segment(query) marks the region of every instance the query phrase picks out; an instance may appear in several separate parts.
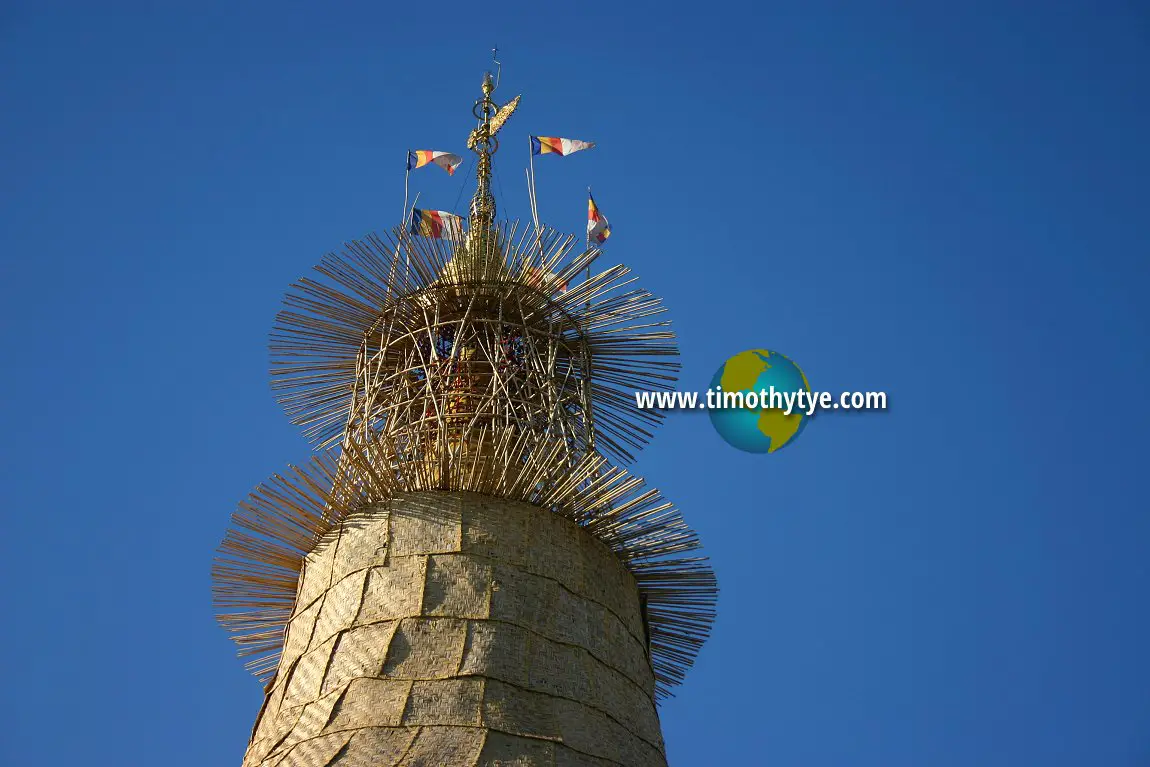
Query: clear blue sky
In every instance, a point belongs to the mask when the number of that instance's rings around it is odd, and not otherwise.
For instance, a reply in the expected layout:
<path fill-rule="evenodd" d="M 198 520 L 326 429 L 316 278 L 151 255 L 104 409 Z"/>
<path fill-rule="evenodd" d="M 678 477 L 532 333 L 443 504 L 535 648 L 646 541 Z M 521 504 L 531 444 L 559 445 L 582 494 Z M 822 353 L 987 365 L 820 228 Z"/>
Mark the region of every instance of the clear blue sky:
<path fill-rule="evenodd" d="M 595 151 L 537 162 L 543 219 L 581 232 L 587 183 L 615 227 L 606 258 L 627 263 L 667 302 L 682 342 L 684 388 L 703 389 L 723 359 L 746 348 L 773 348 L 799 361 L 816 389 L 887 390 L 889 413 L 821 416 L 794 445 L 771 457 L 736 453 L 715 436 L 704 413 L 674 414 L 634 468 L 681 506 L 705 539 L 721 582 L 720 617 L 693 673 L 662 713 L 671 764 L 800 767 L 1150 765 L 1150 504 L 1146 504 L 1150 133 L 1150 13 L 1142 3 L 756 3 L 721 9 L 713 4 L 500 4 L 76 3 L 9 1 L 0 6 L 0 298 L 3 484 L 1 764 L 238 765 L 262 695 L 211 614 L 209 564 L 235 503 L 257 483 L 310 450 L 276 406 L 266 384 L 266 338 L 284 288 L 340 242 L 398 223 L 406 148 L 463 149 L 482 72 L 496 42 L 505 65 L 501 98 L 525 94 L 497 159 L 501 211 L 523 217 L 527 133 L 598 140 Z M 428 168 L 412 178 L 428 207 L 453 207 L 463 179 Z"/>

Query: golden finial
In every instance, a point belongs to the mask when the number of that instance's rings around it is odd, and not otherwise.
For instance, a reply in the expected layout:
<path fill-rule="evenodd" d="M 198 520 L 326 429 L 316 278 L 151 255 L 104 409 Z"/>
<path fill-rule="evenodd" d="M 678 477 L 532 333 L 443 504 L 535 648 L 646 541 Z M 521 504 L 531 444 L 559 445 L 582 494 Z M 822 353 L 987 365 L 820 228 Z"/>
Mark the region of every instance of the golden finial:
<path fill-rule="evenodd" d="M 494 81 L 491 73 L 486 71 L 482 85 L 483 96 L 474 104 L 473 113 L 480 123 L 469 138 L 468 146 L 478 154 L 477 171 L 477 188 L 472 202 L 470 216 L 470 228 L 473 233 L 490 229 L 495 217 L 495 202 L 490 188 L 491 172 L 491 157 L 498 148 L 498 143 L 491 130 L 491 123 L 497 107 L 491 97 L 495 89 Z"/>
<path fill-rule="evenodd" d="M 494 227 L 496 204 L 491 188 L 492 157 L 500 146 L 496 135 L 517 108 L 520 100 L 519 95 L 501 107 L 491 98 L 497 86 L 494 76 L 489 70 L 484 76 L 481 88 L 483 96 L 475 102 L 473 113 L 479 123 L 468 138 L 467 147 L 477 153 L 477 186 L 470 208 L 467 247 L 473 267 L 481 273 L 485 272 L 484 266 L 479 262 L 486 259 L 479 254 L 493 253 L 498 250 L 489 240 Z"/>

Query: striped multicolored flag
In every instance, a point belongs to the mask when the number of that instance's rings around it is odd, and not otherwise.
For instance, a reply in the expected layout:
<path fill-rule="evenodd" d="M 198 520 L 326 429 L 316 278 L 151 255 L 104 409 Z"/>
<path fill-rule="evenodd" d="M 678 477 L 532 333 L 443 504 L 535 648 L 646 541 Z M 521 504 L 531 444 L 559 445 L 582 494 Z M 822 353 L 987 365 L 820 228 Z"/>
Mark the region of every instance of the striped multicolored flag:
<path fill-rule="evenodd" d="M 553 137 L 531 136 L 531 155 L 538 155 L 550 153 L 555 153 L 561 156 L 565 156 L 575 152 L 594 147 L 596 143 L 572 139 Z"/>
<path fill-rule="evenodd" d="M 447 152 L 431 150 L 417 150 L 408 152 L 407 170 L 409 171 L 433 163 L 447 171 L 452 176 L 457 168 L 463 160 L 460 156 Z"/>
<path fill-rule="evenodd" d="M 607 240 L 611 233 L 609 222 L 600 212 L 593 198 L 589 191 L 588 219 L 587 230 L 589 240 L 601 244 Z"/>
<path fill-rule="evenodd" d="M 462 232 L 462 217 L 445 211 L 413 209 L 409 230 L 413 234 L 436 238 L 446 238 L 454 236 L 459 236 Z"/>

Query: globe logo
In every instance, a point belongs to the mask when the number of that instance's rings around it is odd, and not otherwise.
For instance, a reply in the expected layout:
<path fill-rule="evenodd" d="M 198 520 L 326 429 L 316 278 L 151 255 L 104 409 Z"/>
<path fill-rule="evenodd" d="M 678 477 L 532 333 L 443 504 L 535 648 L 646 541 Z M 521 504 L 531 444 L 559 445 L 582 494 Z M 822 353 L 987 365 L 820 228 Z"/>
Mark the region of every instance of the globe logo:
<path fill-rule="evenodd" d="M 708 410 L 713 425 L 720 436 L 733 447 L 751 453 L 772 453 L 793 442 L 806 425 L 809 418 L 804 409 L 796 408 L 787 416 L 784 409 L 767 407 L 768 401 L 754 402 L 762 392 L 769 391 L 773 387 L 776 392 L 788 393 L 811 390 L 806 376 L 796 363 L 784 355 L 765 349 L 743 351 L 728 359 L 717 371 L 711 381 L 710 389 L 721 388 L 722 393 L 739 392 L 756 395 L 750 404 L 757 406 L 713 407 Z"/>

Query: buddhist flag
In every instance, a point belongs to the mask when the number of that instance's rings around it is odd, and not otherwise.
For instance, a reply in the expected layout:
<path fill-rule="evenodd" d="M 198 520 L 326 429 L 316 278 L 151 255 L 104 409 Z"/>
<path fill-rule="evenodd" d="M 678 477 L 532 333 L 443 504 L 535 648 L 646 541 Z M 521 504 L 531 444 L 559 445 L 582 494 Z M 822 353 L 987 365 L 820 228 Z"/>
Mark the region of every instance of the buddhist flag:
<path fill-rule="evenodd" d="M 596 143 L 572 139 L 553 137 L 530 136 L 532 156 L 550 153 L 555 153 L 561 156 L 565 156 L 581 150 L 593 148 Z"/>
<path fill-rule="evenodd" d="M 593 198 L 589 192 L 588 218 L 587 231 L 589 240 L 601 244 L 607 240 L 611 233 L 610 225 L 606 218 L 601 214 Z"/>
<path fill-rule="evenodd" d="M 452 176 L 457 168 L 463 160 L 460 156 L 446 152 L 430 150 L 409 151 L 407 166 L 408 171 L 433 163 L 447 171 Z"/>
<path fill-rule="evenodd" d="M 443 211 L 413 209 L 409 230 L 413 234 L 436 238 L 446 238 L 460 235 L 462 231 L 462 217 Z"/>

